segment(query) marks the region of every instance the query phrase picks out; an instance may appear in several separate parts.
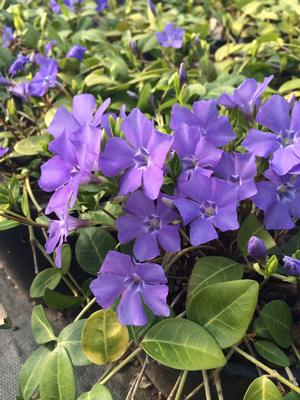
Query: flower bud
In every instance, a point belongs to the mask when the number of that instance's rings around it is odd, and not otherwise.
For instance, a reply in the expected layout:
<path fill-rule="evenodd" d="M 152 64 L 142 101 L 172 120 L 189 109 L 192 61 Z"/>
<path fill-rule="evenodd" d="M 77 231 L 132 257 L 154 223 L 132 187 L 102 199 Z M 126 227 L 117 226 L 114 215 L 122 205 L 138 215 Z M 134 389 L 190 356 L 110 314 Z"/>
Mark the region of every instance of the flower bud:
<path fill-rule="evenodd" d="M 264 241 L 255 236 L 252 236 L 249 240 L 247 246 L 248 254 L 253 258 L 257 260 L 259 259 L 261 260 L 265 260 L 267 255 L 267 249 L 265 245 Z"/>
<path fill-rule="evenodd" d="M 153 0 L 147 0 L 147 4 L 149 8 L 154 16 L 157 16 L 157 11 L 155 6 L 153 2 L 151 1 Z"/>
<path fill-rule="evenodd" d="M 300 260 L 297 259 L 292 257 L 286 256 L 283 257 L 284 268 L 287 273 L 288 274 L 292 276 L 300 276 Z"/>
<path fill-rule="evenodd" d="M 188 83 L 188 77 L 186 69 L 184 63 L 182 63 L 180 64 L 179 73 L 179 82 L 181 88 L 184 84 Z"/>

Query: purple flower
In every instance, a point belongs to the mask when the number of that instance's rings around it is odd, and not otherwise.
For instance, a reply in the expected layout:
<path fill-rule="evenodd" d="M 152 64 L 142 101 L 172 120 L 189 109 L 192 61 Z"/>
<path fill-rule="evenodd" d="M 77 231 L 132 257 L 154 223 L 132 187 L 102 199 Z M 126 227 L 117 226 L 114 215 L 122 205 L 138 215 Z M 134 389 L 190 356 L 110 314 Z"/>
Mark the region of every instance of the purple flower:
<path fill-rule="evenodd" d="M 96 11 L 101 12 L 105 9 L 109 7 L 109 0 L 95 0 L 97 6 Z"/>
<path fill-rule="evenodd" d="M 289 256 L 285 256 L 283 257 L 284 267 L 286 273 L 292 276 L 300 276 L 300 260 Z"/>
<path fill-rule="evenodd" d="M 175 131 L 180 125 L 184 123 L 190 126 L 197 126 L 201 132 L 201 136 L 205 137 L 208 142 L 217 147 L 227 144 L 235 138 L 235 135 L 226 116 L 219 116 L 216 102 L 213 100 L 200 100 L 193 103 L 192 111 L 185 107 L 180 106 L 179 104 L 175 104 L 172 108 L 170 127 Z"/>
<path fill-rule="evenodd" d="M 175 204 L 179 211 L 185 225 L 190 225 L 190 239 L 192 245 L 197 245 L 205 243 L 218 238 L 218 234 L 215 228 L 219 229 L 223 232 L 237 229 L 239 225 L 237 218 L 237 211 L 238 191 L 236 186 L 232 184 L 213 177 L 207 177 L 196 173 L 188 182 L 182 185 L 181 189 L 187 198 L 180 198 L 175 200 Z"/>
<path fill-rule="evenodd" d="M 260 106 L 261 100 L 261 96 L 266 89 L 268 85 L 273 78 L 273 74 L 271 76 L 264 79 L 263 83 L 260 84 L 259 85 L 255 79 L 247 79 L 234 91 L 233 95 L 223 94 L 218 98 L 218 104 L 222 105 L 229 109 L 236 108 L 240 109 L 244 113 L 251 118 L 256 110 Z"/>
<path fill-rule="evenodd" d="M 23 71 L 25 65 L 29 60 L 29 58 L 28 57 L 21 54 L 19 54 L 17 58 L 12 64 L 10 67 L 8 72 L 10 76 L 14 76 L 17 72 Z"/>
<path fill-rule="evenodd" d="M 29 95 L 29 86 L 30 82 L 28 81 L 23 81 L 8 90 L 13 95 L 17 97 L 19 97 L 24 101 L 26 101 L 28 99 Z"/>
<path fill-rule="evenodd" d="M 293 172 L 293 168 L 297 169 L 299 174 L 300 154 L 300 121 L 299 117 L 300 111 L 300 103 L 296 101 L 291 111 L 290 104 L 282 97 L 278 95 L 274 95 L 265 103 L 261 106 L 255 120 L 260 124 L 271 130 L 274 133 L 260 131 L 256 129 L 251 129 L 242 144 L 251 153 L 261 157 L 267 157 L 273 154 L 270 163 L 275 172 L 280 175 L 284 175 L 289 172 Z"/>
<path fill-rule="evenodd" d="M 157 32 L 156 34 L 157 42 L 164 47 L 172 47 L 177 49 L 182 47 L 184 34 L 185 34 L 185 30 L 181 28 L 175 27 L 173 23 L 171 22 L 165 26 L 162 32 Z"/>
<path fill-rule="evenodd" d="M 130 196 L 124 208 L 127 213 L 121 216 L 117 219 L 116 224 L 118 231 L 118 238 L 121 243 L 126 243 L 135 239 L 133 250 L 135 257 L 141 261 L 152 259 L 160 254 L 159 245 L 167 252 L 177 252 L 181 248 L 179 232 L 179 225 L 172 225 L 172 222 L 179 217 L 178 213 L 165 205 L 159 197 L 156 201 L 151 200 L 147 197 L 141 191 L 137 191 Z"/>
<path fill-rule="evenodd" d="M 292 229 L 294 226 L 293 217 L 300 218 L 300 177 L 289 174 L 282 176 L 277 175 L 275 172 L 269 169 L 264 174 L 268 181 L 264 181 L 257 183 L 257 189 L 258 191 L 256 195 L 251 198 L 254 204 L 265 213 L 264 220 L 265 227 L 268 229 Z"/>
<path fill-rule="evenodd" d="M 253 258 L 257 260 L 265 260 L 267 256 L 267 249 L 265 244 L 264 241 L 255 236 L 252 236 L 249 240 L 247 246 L 247 250 L 249 255 Z"/>
<path fill-rule="evenodd" d="M 75 58 L 81 62 L 84 57 L 85 53 L 87 49 L 84 47 L 79 45 L 75 45 L 69 50 L 66 56 L 68 58 Z"/>
<path fill-rule="evenodd" d="M 64 106 L 58 108 L 48 130 L 56 139 L 64 133 L 71 139 L 75 137 L 77 132 L 83 127 L 88 126 L 96 128 L 102 124 L 103 119 L 103 115 L 110 103 L 110 99 L 106 99 L 100 107 L 95 112 L 96 102 L 94 96 L 90 94 L 82 94 L 74 96 L 72 106 L 72 112 L 68 111 Z"/>
<path fill-rule="evenodd" d="M 117 299 L 121 296 L 117 310 L 120 323 L 124 325 L 133 325 L 140 326 L 147 324 L 147 316 L 144 308 L 144 304 L 148 306 L 153 313 L 159 316 L 169 317 L 170 313 L 166 300 L 168 292 L 167 280 L 162 267 L 160 265 L 152 263 L 137 263 L 128 255 L 113 251 L 109 251 L 102 265 L 97 278 L 93 280 L 90 286 L 91 290 L 96 298 L 97 303 L 104 308 L 111 307 Z"/>
<path fill-rule="evenodd" d="M 49 4 L 51 8 L 54 13 L 59 14 L 61 13 L 61 8 L 59 4 L 58 4 L 56 0 L 50 0 Z"/>
<path fill-rule="evenodd" d="M 207 176 L 210 176 L 217 165 L 223 152 L 217 148 L 206 140 L 206 138 L 202 136 L 202 129 L 196 126 L 190 126 L 184 123 L 176 128 L 174 132 L 174 139 L 172 149 L 175 150 L 180 158 L 182 169 L 178 182 L 179 186 L 184 182 L 188 181 L 195 173 L 200 173 Z"/>
<path fill-rule="evenodd" d="M 232 153 L 232 154 L 224 152 L 220 161 L 215 169 L 215 173 L 220 177 L 239 186 L 239 200 L 243 200 L 251 197 L 257 193 L 256 184 L 255 186 L 254 178 L 257 172 L 255 156 L 250 154 Z"/>
<path fill-rule="evenodd" d="M 11 81 L 7 78 L 1 74 L 1 71 L 0 73 L 0 86 L 11 86 L 13 85 Z"/>
<path fill-rule="evenodd" d="M 120 181 L 120 195 L 125 195 L 136 190 L 142 185 L 146 195 L 151 199 L 156 199 L 158 195 L 163 182 L 163 167 L 166 156 L 172 144 L 172 137 L 161 133 L 154 129 L 154 123 L 146 118 L 139 109 L 135 108 L 123 121 L 121 127 L 124 133 L 126 141 L 120 138 L 114 137 L 109 139 L 103 152 L 100 157 L 100 170 L 107 176 L 111 177 L 122 173 Z"/>
<path fill-rule="evenodd" d="M 4 156 L 9 150 L 9 148 L 5 147 L 1 147 L 0 145 L 0 158 Z"/>
<path fill-rule="evenodd" d="M 56 86 L 56 78 L 58 70 L 58 63 L 54 60 L 48 58 L 41 66 L 40 70 L 36 74 L 33 78 L 29 85 L 29 92 L 30 96 L 34 96 L 41 97 L 47 92 L 49 88 L 52 88 Z"/>
<path fill-rule="evenodd" d="M 73 217 L 69 215 L 65 212 L 61 212 L 58 216 L 59 220 L 50 220 L 48 227 L 48 234 L 49 236 L 46 242 L 45 248 L 47 253 L 50 254 L 55 251 L 55 263 L 58 268 L 61 268 L 61 253 L 63 244 L 66 240 L 71 230 L 74 230 L 80 227 L 89 226 L 90 222 L 86 220 L 82 220 Z"/>
<path fill-rule="evenodd" d="M 49 144 L 49 149 L 56 155 L 41 166 L 41 176 L 39 182 L 40 187 L 47 192 L 55 191 L 51 198 L 45 213 L 63 209 L 64 205 L 70 201 L 70 207 L 74 205 L 80 185 L 91 181 L 92 172 L 99 170 L 98 165 L 100 149 L 101 131 L 98 127 L 101 124 L 102 116 L 109 104 L 110 100 L 106 100 L 93 115 L 96 102 L 94 96 L 87 94 L 81 94 L 73 98 L 73 106 L 72 113 L 62 107 L 58 109 L 48 130 L 56 139 Z"/>
<path fill-rule="evenodd" d="M 12 28 L 6 25 L 4 25 L 3 28 L 2 36 L 3 46 L 4 48 L 8 48 L 13 40 L 14 39 L 14 35 L 13 30 Z"/>
<path fill-rule="evenodd" d="M 188 83 L 188 77 L 187 72 L 185 66 L 186 65 L 182 62 L 180 65 L 179 71 L 179 75 L 178 75 L 180 87 L 181 87 L 185 84 Z"/>

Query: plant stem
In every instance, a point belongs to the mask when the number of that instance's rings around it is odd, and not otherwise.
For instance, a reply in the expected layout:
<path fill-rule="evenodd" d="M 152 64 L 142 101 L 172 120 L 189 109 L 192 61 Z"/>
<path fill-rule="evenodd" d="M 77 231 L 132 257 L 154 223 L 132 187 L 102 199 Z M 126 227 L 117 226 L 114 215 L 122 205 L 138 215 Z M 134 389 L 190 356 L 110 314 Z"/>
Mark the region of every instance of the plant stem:
<path fill-rule="evenodd" d="M 185 383 L 188 375 L 188 371 L 184 371 L 181 377 L 176 395 L 174 400 L 180 400 L 181 398 Z"/>
<path fill-rule="evenodd" d="M 168 397 L 167 400 L 173 400 L 174 395 L 177 390 L 179 384 L 181 380 L 182 374 L 183 373 L 180 373 Z"/>
<path fill-rule="evenodd" d="M 292 348 L 298 360 L 299 362 L 300 360 L 300 354 L 297 348 L 293 342 L 292 344 Z"/>
<path fill-rule="evenodd" d="M 291 389 L 297 393 L 300 394 L 300 388 L 295 385 L 281 375 L 276 371 L 273 370 L 247 353 L 242 350 L 238 347 L 237 346 L 233 346 L 233 347 L 237 353 L 241 355 L 249 361 L 256 365 L 266 372 L 273 378 L 277 380 Z"/>
<path fill-rule="evenodd" d="M 142 348 L 139 347 L 128 356 L 119 364 L 103 379 L 99 382 L 97 382 L 104 385 L 105 384 L 119 371 L 133 359 L 142 351 Z"/>
<path fill-rule="evenodd" d="M 74 321 L 75 322 L 79 320 L 91 307 L 96 301 L 96 300 L 95 296 L 82 310 L 77 316 Z"/>
<path fill-rule="evenodd" d="M 214 379 L 214 383 L 216 388 L 218 399 L 219 400 L 224 400 L 224 398 L 222 388 L 220 376 L 218 373 L 214 373 L 213 375 Z"/>
<path fill-rule="evenodd" d="M 202 370 L 203 381 L 204 385 L 205 393 L 206 400 L 211 400 L 211 396 L 209 382 L 206 370 Z"/>
<path fill-rule="evenodd" d="M 42 211 L 42 208 L 38 203 L 32 191 L 32 189 L 30 183 L 30 182 L 28 175 L 25 179 L 25 183 L 28 194 L 38 213 L 39 215 Z"/>
<path fill-rule="evenodd" d="M 167 272 L 175 262 L 179 259 L 185 254 L 191 251 L 196 250 L 198 250 L 203 247 L 201 245 L 199 246 L 191 246 L 184 249 L 177 253 L 169 263 L 167 263 L 164 269 L 165 269 L 165 272 Z"/>

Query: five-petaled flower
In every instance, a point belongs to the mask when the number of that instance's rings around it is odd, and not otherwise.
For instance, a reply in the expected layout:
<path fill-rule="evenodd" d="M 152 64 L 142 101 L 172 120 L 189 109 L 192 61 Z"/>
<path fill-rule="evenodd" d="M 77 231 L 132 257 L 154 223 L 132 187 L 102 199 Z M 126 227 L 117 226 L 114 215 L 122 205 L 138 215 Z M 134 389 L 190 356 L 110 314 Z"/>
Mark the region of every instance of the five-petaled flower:
<path fill-rule="evenodd" d="M 172 137 L 159 132 L 155 130 L 153 121 L 148 120 L 140 110 L 136 108 L 123 120 L 121 127 L 126 140 L 115 137 L 109 139 L 103 152 L 100 157 L 100 169 L 107 177 L 112 177 L 122 173 L 120 180 L 120 186 L 119 195 L 125 195 L 136 190 L 142 186 L 145 193 L 150 199 L 157 199 L 163 182 L 163 167 L 166 156 L 172 144 Z"/>
<path fill-rule="evenodd" d="M 184 34 L 185 34 L 185 30 L 181 28 L 177 27 L 176 28 L 172 22 L 171 22 L 165 26 L 162 32 L 157 32 L 156 35 L 157 41 L 164 47 L 171 47 L 177 49 L 182 47 Z"/>
<path fill-rule="evenodd" d="M 257 194 L 252 197 L 253 203 L 260 209 L 264 211 L 264 224 L 267 229 L 292 229 L 295 225 L 292 217 L 300 218 L 300 176 L 289 174 L 282 176 L 277 175 L 272 169 L 268 169 L 264 175 L 268 180 L 257 183 Z"/>
<path fill-rule="evenodd" d="M 300 111 L 300 103 L 296 101 L 292 109 L 288 101 L 278 95 L 273 95 L 270 99 L 261 106 L 255 120 L 263 126 L 271 130 L 273 132 L 266 132 L 255 129 L 251 129 L 242 144 L 249 152 L 258 156 L 266 158 L 272 155 L 270 163 L 275 172 L 280 175 L 284 175 L 289 172 L 293 172 L 300 173 L 300 121 L 299 117 Z"/>
<path fill-rule="evenodd" d="M 121 324 L 141 326 L 147 324 L 147 316 L 145 310 L 144 303 L 155 315 L 167 317 L 170 315 L 170 310 L 167 304 L 166 299 L 168 292 L 167 279 L 161 266 L 153 263 L 138 263 L 128 255 L 113 251 L 109 251 L 104 261 L 96 279 L 93 280 L 90 286 L 91 290 L 100 306 L 106 308 L 111 307 L 120 296 L 120 300 L 117 308 L 118 318 Z"/>
<path fill-rule="evenodd" d="M 148 198 L 141 191 L 137 191 L 130 196 L 124 208 L 126 213 L 117 219 L 116 224 L 118 231 L 118 236 L 120 243 L 126 243 L 135 239 L 133 250 L 135 257 L 141 261 L 152 259 L 160 254 L 159 245 L 167 252 L 175 252 L 179 251 L 181 246 L 179 232 L 179 225 L 173 225 L 172 222 L 179 218 L 179 214 L 174 210 L 165 205 L 160 197 L 155 201 Z"/>
<path fill-rule="evenodd" d="M 238 189 L 236 185 L 224 181 L 217 178 L 204 176 L 200 174 L 195 174 L 189 181 L 181 186 L 182 193 L 187 198 L 179 198 L 175 200 L 175 205 L 178 209 L 182 217 L 184 225 L 190 225 L 190 239 L 192 245 L 198 245 L 208 242 L 219 237 L 215 227 L 224 232 L 230 230 L 236 230 L 239 226 L 237 218 Z"/>

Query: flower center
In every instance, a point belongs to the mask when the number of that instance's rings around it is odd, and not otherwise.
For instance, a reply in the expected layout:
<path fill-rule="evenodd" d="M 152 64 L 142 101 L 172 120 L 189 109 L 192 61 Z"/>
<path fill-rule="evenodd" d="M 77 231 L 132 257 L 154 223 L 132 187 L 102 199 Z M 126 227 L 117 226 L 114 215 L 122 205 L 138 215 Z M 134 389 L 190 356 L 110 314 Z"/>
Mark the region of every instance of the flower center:
<path fill-rule="evenodd" d="M 193 156 L 189 157 L 186 157 L 181 160 L 183 169 L 186 170 L 195 169 L 198 163 L 198 159 Z"/>
<path fill-rule="evenodd" d="M 146 149 L 141 147 L 136 153 L 133 158 L 134 161 L 136 166 L 139 168 L 147 167 L 149 163 L 149 153 Z"/>
<path fill-rule="evenodd" d="M 279 186 L 277 189 L 277 196 L 280 202 L 288 202 L 293 200 L 295 196 L 296 192 L 296 188 L 294 184 L 289 182 Z"/>
<path fill-rule="evenodd" d="M 213 218 L 216 214 L 217 210 L 217 206 L 216 206 L 215 202 L 207 200 L 206 200 L 204 201 L 203 201 L 200 207 L 200 215 L 205 219 L 209 219 Z"/>
<path fill-rule="evenodd" d="M 282 146 L 285 147 L 289 146 L 289 145 L 293 144 L 294 140 L 295 132 L 294 130 L 284 130 L 286 131 L 282 131 L 279 136 L 279 140 Z"/>
<path fill-rule="evenodd" d="M 151 215 L 151 216 L 145 219 L 143 224 L 144 228 L 147 233 L 152 233 L 156 232 L 160 229 L 161 225 L 161 223 L 159 217 L 155 215 Z"/>
<path fill-rule="evenodd" d="M 240 183 L 240 179 L 239 175 L 230 175 L 228 179 L 230 181 L 228 182 L 235 183 Z"/>

